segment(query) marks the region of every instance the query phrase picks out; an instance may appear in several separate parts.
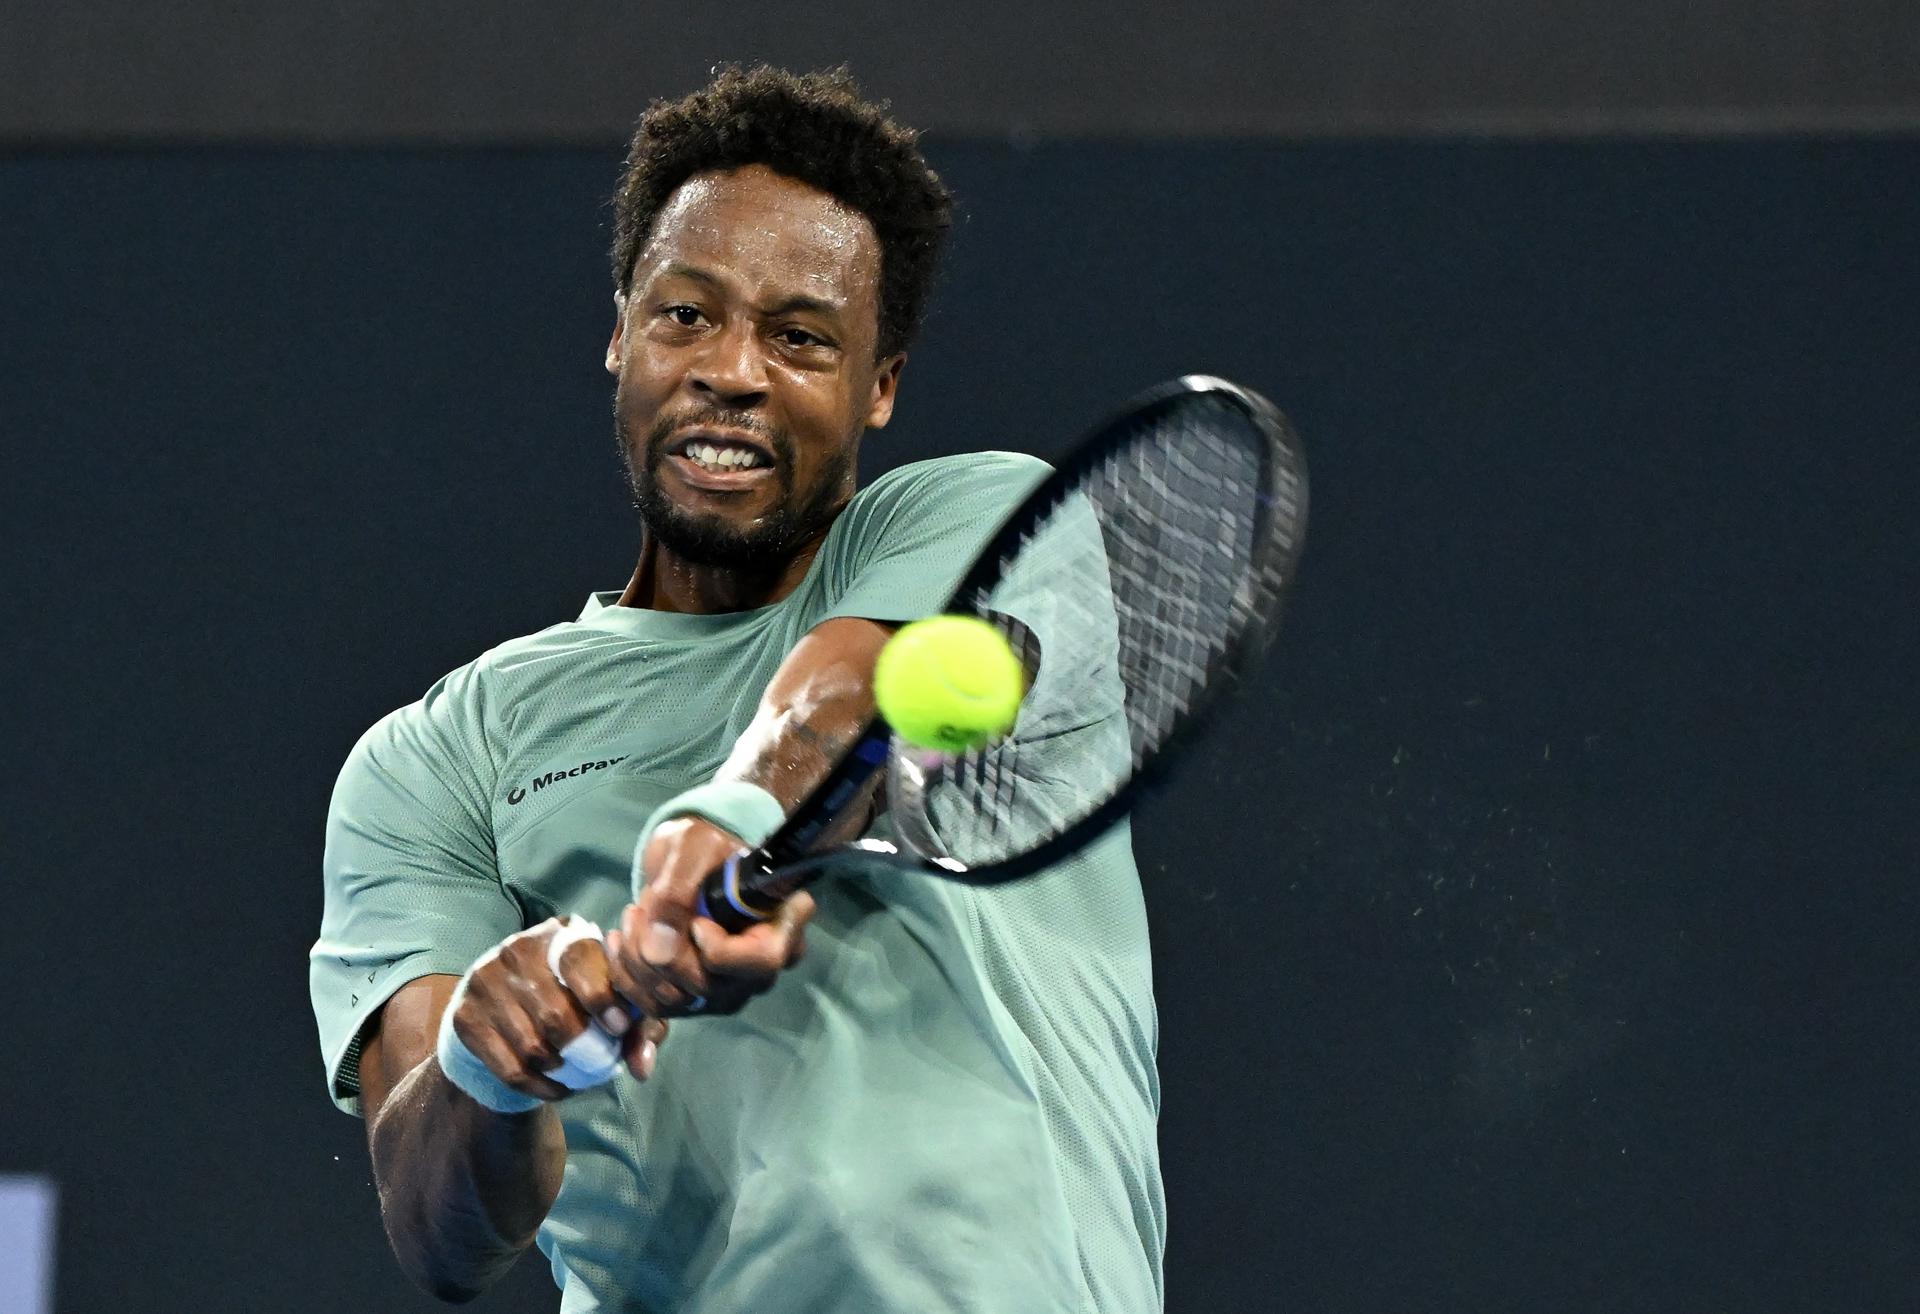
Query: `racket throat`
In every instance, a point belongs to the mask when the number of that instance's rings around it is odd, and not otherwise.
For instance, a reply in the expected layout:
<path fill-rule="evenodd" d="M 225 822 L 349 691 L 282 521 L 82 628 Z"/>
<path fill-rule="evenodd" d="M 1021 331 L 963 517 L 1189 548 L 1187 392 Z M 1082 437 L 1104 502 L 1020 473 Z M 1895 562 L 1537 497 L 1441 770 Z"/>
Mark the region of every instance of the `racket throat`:
<path fill-rule="evenodd" d="M 957 873 L 966 871 L 965 866 L 954 859 L 934 828 L 927 811 L 928 792 L 947 761 L 943 754 L 916 750 L 896 740 L 889 764 L 887 787 L 888 811 L 894 832 L 903 848 L 929 866 Z"/>

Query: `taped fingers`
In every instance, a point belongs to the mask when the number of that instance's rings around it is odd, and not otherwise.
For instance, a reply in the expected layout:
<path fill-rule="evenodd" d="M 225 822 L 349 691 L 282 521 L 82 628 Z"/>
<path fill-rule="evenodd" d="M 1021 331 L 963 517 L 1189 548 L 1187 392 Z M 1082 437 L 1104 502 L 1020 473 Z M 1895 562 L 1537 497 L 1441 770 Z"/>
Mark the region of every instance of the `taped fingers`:
<path fill-rule="evenodd" d="M 617 996 L 611 981 L 603 933 L 598 925 L 584 918 L 571 917 L 554 932 L 548 944 L 547 965 L 557 983 L 586 1015 L 582 1020 L 567 1018 L 566 1035 L 558 1049 L 558 1063 L 545 1069 L 545 1075 L 573 1092 L 596 1087 L 610 1080 L 623 1061 L 621 1038 L 633 1024 L 628 1003 Z"/>
<path fill-rule="evenodd" d="M 617 1038 L 625 1034 L 631 1024 L 632 1003 L 620 997 L 611 976 L 604 934 L 599 926 L 587 919 L 576 917 L 563 924 L 555 933 L 548 947 L 548 965 L 554 976 L 582 1007 L 610 1036 Z"/>

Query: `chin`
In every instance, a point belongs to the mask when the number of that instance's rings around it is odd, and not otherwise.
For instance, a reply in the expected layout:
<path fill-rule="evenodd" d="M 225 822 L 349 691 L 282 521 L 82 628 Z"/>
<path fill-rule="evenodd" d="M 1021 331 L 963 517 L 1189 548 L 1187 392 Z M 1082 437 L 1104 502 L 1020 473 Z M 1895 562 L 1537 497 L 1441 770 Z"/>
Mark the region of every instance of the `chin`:
<path fill-rule="evenodd" d="M 743 525 L 717 515 L 690 513 L 674 504 L 641 505 L 641 516 L 649 532 L 660 545 L 684 560 L 698 565 L 734 568 L 781 565 L 790 554 L 793 536 L 786 516 L 780 514 L 755 519 Z"/>

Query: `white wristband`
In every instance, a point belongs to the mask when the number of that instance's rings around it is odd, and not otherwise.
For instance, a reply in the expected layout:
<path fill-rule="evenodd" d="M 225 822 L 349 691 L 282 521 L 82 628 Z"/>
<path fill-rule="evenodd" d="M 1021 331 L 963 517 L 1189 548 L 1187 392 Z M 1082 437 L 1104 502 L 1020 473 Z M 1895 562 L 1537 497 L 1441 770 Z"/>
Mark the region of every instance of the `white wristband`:
<path fill-rule="evenodd" d="M 464 977 L 441 1017 L 436 1050 L 438 1062 L 449 1081 L 483 1106 L 496 1113 L 509 1114 L 523 1113 L 538 1107 L 543 1101 L 509 1087 L 459 1038 L 453 1023 L 455 1013 L 464 997 L 466 981 Z"/>
<path fill-rule="evenodd" d="M 740 839 L 748 848 L 762 845 L 786 820 L 783 807 L 770 792 L 747 781 L 725 780 L 706 783 L 686 791 L 658 807 L 644 826 L 635 847 L 630 873 L 632 891 L 636 899 L 647 885 L 643 857 L 653 833 L 663 822 L 687 815 L 697 815 Z"/>

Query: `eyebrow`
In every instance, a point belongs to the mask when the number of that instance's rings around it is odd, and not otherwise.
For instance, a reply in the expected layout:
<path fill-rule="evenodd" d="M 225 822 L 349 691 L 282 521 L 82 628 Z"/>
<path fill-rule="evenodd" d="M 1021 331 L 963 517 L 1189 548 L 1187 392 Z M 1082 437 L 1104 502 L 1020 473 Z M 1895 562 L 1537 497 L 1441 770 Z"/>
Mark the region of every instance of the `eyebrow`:
<path fill-rule="evenodd" d="M 801 312 L 812 313 L 837 320 L 842 312 L 842 306 L 833 301 L 803 293 L 793 293 L 774 304 L 760 309 L 758 313 L 772 317 Z M 700 283 L 717 291 L 724 290 L 720 279 L 702 268 L 675 260 L 660 271 L 661 278 L 683 278 Z"/>

